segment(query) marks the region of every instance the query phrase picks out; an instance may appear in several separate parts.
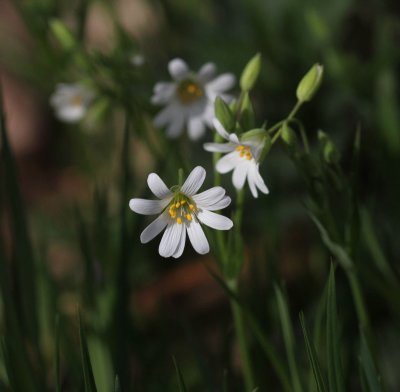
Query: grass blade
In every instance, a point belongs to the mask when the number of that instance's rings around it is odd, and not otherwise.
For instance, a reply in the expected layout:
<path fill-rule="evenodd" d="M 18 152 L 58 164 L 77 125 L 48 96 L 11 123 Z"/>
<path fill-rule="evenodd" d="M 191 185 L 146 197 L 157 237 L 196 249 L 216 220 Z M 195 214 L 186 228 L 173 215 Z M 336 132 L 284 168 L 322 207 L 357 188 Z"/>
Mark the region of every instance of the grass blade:
<path fill-rule="evenodd" d="M 307 351 L 308 358 L 313 372 L 315 383 L 317 388 L 317 392 L 328 392 L 325 382 L 324 377 L 322 373 L 320 365 L 313 342 L 310 339 L 310 335 L 307 328 L 304 315 L 301 311 L 300 316 L 300 321 L 302 329 Z"/>
<path fill-rule="evenodd" d="M 286 299 L 278 286 L 275 286 L 275 292 L 277 300 L 278 309 L 283 335 L 287 356 L 291 378 L 292 387 L 294 392 L 301 392 L 302 388 L 295 356 L 294 341 L 294 337 L 292 325 Z"/>
<path fill-rule="evenodd" d="M 93 372 L 88 349 L 86 337 L 83 326 L 81 320 L 81 316 L 79 310 L 78 311 L 79 333 L 80 340 L 81 354 L 82 365 L 84 380 L 85 392 L 95 392 L 97 391 L 93 374 Z"/>
<path fill-rule="evenodd" d="M 176 372 L 178 382 L 179 392 L 187 392 L 187 388 L 186 388 L 182 373 L 181 372 L 181 371 L 174 356 L 173 355 L 173 360 Z"/>
<path fill-rule="evenodd" d="M 370 392 L 382 392 L 383 390 L 382 385 L 381 387 L 380 377 L 377 372 L 373 359 L 371 352 L 368 345 L 367 340 L 363 332 L 361 332 L 361 350 L 360 357 L 361 367 L 366 379 L 367 384 Z"/>
<path fill-rule="evenodd" d="M 343 375 L 340 354 L 339 349 L 340 345 L 338 329 L 336 300 L 335 277 L 333 264 L 331 266 L 328 284 L 327 303 L 327 344 L 328 366 L 328 384 L 330 392 L 345 392 Z"/>

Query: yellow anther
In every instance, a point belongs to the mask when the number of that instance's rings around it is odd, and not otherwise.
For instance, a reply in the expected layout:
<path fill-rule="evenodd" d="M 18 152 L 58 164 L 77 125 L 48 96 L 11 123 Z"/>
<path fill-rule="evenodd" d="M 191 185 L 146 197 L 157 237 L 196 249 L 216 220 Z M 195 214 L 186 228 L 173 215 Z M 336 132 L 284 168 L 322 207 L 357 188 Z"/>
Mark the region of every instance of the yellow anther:
<path fill-rule="evenodd" d="M 182 205 L 186 203 L 186 200 L 183 200 L 179 203 Z"/>
<path fill-rule="evenodd" d="M 241 146 L 237 146 L 236 149 L 238 151 L 242 151 L 246 148 L 244 146 L 240 145 Z"/>
<path fill-rule="evenodd" d="M 240 152 L 240 157 L 243 157 L 245 154 L 245 152 L 243 151 Z"/>
<path fill-rule="evenodd" d="M 252 154 L 249 152 L 246 153 L 246 158 L 247 160 L 251 160 L 252 158 Z"/>
<path fill-rule="evenodd" d="M 186 219 L 189 221 L 193 220 L 192 219 L 192 215 L 190 214 L 186 214 Z"/>
<path fill-rule="evenodd" d="M 178 224 L 182 224 L 182 220 L 179 216 L 176 220 Z"/>
<path fill-rule="evenodd" d="M 179 208 L 180 206 L 180 202 L 178 202 L 175 204 L 175 208 Z"/>
<path fill-rule="evenodd" d="M 189 204 L 189 208 L 190 210 L 194 210 L 194 205 L 193 204 Z"/>

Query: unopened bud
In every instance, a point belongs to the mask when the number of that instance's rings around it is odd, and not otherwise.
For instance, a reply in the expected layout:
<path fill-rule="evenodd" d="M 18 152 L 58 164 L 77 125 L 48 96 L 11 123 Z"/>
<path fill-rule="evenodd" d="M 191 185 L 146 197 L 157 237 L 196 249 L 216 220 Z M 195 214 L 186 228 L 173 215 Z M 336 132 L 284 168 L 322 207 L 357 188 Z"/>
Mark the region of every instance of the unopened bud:
<path fill-rule="evenodd" d="M 318 131 L 318 138 L 320 141 L 322 145 L 322 153 L 323 157 L 326 162 L 331 164 L 334 163 L 338 163 L 340 159 L 340 154 L 332 140 L 331 140 L 327 134 L 322 131 Z"/>
<path fill-rule="evenodd" d="M 294 146 L 296 144 L 297 138 L 296 134 L 293 130 L 293 129 L 289 127 L 287 123 L 286 122 L 282 125 L 281 132 L 281 139 L 282 139 L 284 143 L 290 147 Z"/>
<path fill-rule="evenodd" d="M 242 91 L 246 92 L 252 89 L 259 75 L 261 67 L 261 56 L 259 52 L 248 62 L 243 71 L 241 75 L 240 82 L 240 86 Z"/>
<path fill-rule="evenodd" d="M 233 114 L 230 108 L 226 102 L 221 98 L 218 96 L 214 102 L 215 114 L 217 118 L 226 130 L 231 131 L 234 129 L 235 123 L 235 119 Z"/>
<path fill-rule="evenodd" d="M 313 66 L 307 73 L 300 82 L 298 86 L 296 91 L 297 99 L 301 102 L 305 102 L 311 100 L 314 95 L 318 89 L 321 83 L 323 74 L 323 66 L 319 64 L 314 64 Z"/>
<path fill-rule="evenodd" d="M 58 42 L 65 50 L 69 50 L 73 49 L 76 45 L 76 40 L 73 34 L 72 33 L 63 22 L 57 19 L 52 19 L 50 22 L 50 27 L 52 32 L 54 36 Z"/>

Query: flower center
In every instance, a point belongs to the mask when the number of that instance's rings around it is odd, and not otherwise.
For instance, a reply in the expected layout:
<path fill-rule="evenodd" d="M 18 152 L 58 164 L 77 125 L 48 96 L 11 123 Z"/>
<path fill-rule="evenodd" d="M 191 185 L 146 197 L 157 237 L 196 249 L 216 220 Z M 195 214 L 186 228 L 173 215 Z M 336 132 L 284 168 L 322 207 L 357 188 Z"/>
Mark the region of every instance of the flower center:
<path fill-rule="evenodd" d="M 69 101 L 69 105 L 77 107 L 82 106 L 84 99 L 82 95 L 78 94 L 73 96 L 72 96 Z"/>
<path fill-rule="evenodd" d="M 197 211 L 197 207 L 195 203 L 191 199 L 186 196 L 182 194 L 177 194 L 179 195 L 175 196 L 169 205 L 168 210 L 169 216 L 173 219 L 179 224 L 183 224 L 182 223 L 185 219 L 189 222 L 192 221 Z"/>
<path fill-rule="evenodd" d="M 201 85 L 200 85 L 195 81 L 191 79 L 187 79 L 182 81 L 181 81 L 177 88 L 176 92 L 179 99 L 183 104 L 187 105 L 192 103 L 200 99 L 204 95 L 204 91 Z"/>
<path fill-rule="evenodd" d="M 241 145 L 239 146 L 237 146 L 235 150 L 239 152 L 240 156 L 244 158 L 244 156 L 247 160 L 251 160 L 253 157 L 253 156 L 251 152 L 251 148 L 249 146 L 245 146 Z"/>

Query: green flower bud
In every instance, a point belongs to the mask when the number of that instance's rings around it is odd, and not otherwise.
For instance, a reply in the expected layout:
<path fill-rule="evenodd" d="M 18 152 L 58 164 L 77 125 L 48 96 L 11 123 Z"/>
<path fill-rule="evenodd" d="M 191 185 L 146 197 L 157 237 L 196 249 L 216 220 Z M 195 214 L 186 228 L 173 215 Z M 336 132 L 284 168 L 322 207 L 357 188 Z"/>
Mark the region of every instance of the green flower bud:
<path fill-rule="evenodd" d="M 215 110 L 215 114 L 217 118 L 224 127 L 226 130 L 231 131 L 234 129 L 235 123 L 235 119 L 233 114 L 227 103 L 221 98 L 218 96 L 215 101 L 214 106 Z"/>
<path fill-rule="evenodd" d="M 286 145 L 290 147 L 292 147 L 296 144 L 297 140 L 297 138 L 296 134 L 293 130 L 293 129 L 289 127 L 287 123 L 285 122 L 282 126 L 280 131 L 281 133 L 281 138 Z"/>
<path fill-rule="evenodd" d="M 243 71 L 240 80 L 240 85 L 241 89 L 245 92 L 250 91 L 253 87 L 259 75 L 261 67 L 261 56 L 259 52 L 248 62 Z"/>
<path fill-rule="evenodd" d="M 302 102 L 310 101 L 318 89 L 321 83 L 323 74 L 323 66 L 319 64 L 314 64 L 313 66 L 302 79 L 299 84 L 296 91 L 297 99 Z"/>
<path fill-rule="evenodd" d="M 339 162 L 340 158 L 340 154 L 332 140 L 331 140 L 327 134 L 320 130 L 319 132 L 318 130 L 318 138 L 322 145 L 322 155 L 325 161 L 330 164 L 336 164 Z"/>
<path fill-rule="evenodd" d="M 50 22 L 50 27 L 52 32 L 54 36 L 58 42 L 65 50 L 69 50 L 73 49 L 76 45 L 76 40 L 74 36 L 64 23 L 57 19 L 52 19 Z"/>
<path fill-rule="evenodd" d="M 240 122 L 243 129 L 251 129 L 254 127 L 255 123 L 255 116 L 253 106 L 250 98 L 248 92 L 244 93 L 244 97 L 242 103 L 241 114 L 240 118 L 241 118 Z"/>

